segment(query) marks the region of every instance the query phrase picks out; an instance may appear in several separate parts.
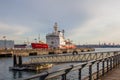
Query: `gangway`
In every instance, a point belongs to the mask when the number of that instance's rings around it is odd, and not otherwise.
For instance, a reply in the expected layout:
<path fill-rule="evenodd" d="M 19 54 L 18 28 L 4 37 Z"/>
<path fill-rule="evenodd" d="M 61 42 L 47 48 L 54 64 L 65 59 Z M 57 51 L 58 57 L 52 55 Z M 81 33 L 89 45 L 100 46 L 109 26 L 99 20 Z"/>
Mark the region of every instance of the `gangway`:
<path fill-rule="evenodd" d="M 119 54 L 119 51 L 107 51 L 105 52 L 83 52 L 76 54 L 63 54 L 57 55 L 59 54 L 54 55 L 56 54 L 52 55 L 43 55 L 35 57 L 31 57 L 31 58 L 27 63 L 33 64 L 37 63 L 35 64 L 42 63 L 62 63 L 77 62 L 81 62 L 93 60 L 103 59 L 109 57 L 114 56 Z"/>

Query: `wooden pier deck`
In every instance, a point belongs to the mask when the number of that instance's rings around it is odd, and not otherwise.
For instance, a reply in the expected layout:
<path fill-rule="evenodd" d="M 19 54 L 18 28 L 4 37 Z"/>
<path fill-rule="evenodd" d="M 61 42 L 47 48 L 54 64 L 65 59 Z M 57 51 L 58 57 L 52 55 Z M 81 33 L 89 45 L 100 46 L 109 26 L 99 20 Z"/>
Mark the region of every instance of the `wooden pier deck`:
<path fill-rule="evenodd" d="M 110 71 L 99 79 L 100 80 L 120 80 L 120 64 L 119 66 L 115 68 L 111 71 Z"/>

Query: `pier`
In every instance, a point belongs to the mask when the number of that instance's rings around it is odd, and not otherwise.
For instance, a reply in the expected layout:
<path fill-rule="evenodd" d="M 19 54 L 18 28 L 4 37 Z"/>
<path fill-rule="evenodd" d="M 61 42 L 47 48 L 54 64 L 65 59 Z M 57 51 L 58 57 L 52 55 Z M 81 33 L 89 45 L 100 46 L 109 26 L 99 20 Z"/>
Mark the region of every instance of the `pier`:
<path fill-rule="evenodd" d="M 42 63 L 65 63 L 78 62 L 82 62 L 94 60 L 102 59 L 113 56 L 119 54 L 116 52 L 112 51 L 110 52 L 86 52 L 75 54 L 74 53 L 68 54 L 53 55 L 45 55 L 41 56 L 33 57 L 29 60 L 29 63 L 33 64 L 37 63 L 35 64 Z"/>
<path fill-rule="evenodd" d="M 83 52 L 94 51 L 94 48 L 77 48 L 75 49 L 11 49 L 3 50 L 5 49 L 0 50 L 0 55 L 1 57 L 4 56 L 2 57 L 6 56 L 10 56 L 10 57 L 14 55 L 18 55 L 19 57 L 19 55 L 24 56 L 30 56 L 37 55 L 50 54 L 58 54 L 71 53 L 75 51 L 79 52 Z"/>
<path fill-rule="evenodd" d="M 26 78 L 23 78 L 23 80 L 30 80 L 35 79 L 39 78 L 37 79 L 42 80 L 53 79 L 60 78 L 60 80 L 68 80 L 68 77 L 67 76 L 70 72 L 77 71 L 78 75 L 78 78 L 76 79 L 81 80 L 106 80 L 105 76 L 106 78 L 107 76 L 106 77 L 107 73 L 109 76 L 109 72 L 113 71 L 113 73 L 116 68 L 117 70 L 120 63 L 120 51 L 109 51 L 107 52 L 102 52 L 83 53 L 86 54 L 90 54 L 93 55 L 93 53 L 95 53 L 96 54 L 96 58 L 94 55 L 95 58 L 92 58 L 88 57 L 88 55 L 87 56 L 87 58 L 85 55 L 83 56 L 86 60 L 86 62 L 79 63 L 67 66 L 63 68 L 51 71 L 46 71 L 39 74 L 34 75 Z M 87 73 L 83 75 L 83 70 L 87 68 L 89 70 L 87 70 L 88 72 Z M 102 54 L 98 56 L 100 57 L 98 57 L 97 54 L 98 54 Z M 106 55 L 102 55 L 103 54 L 108 54 Z M 78 55 L 80 54 L 75 54 Z M 118 75 L 120 74 L 115 74 Z M 118 80 L 120 79 L 115 79 Z M 109 78 L 108 80 L 110 80 Z"/>

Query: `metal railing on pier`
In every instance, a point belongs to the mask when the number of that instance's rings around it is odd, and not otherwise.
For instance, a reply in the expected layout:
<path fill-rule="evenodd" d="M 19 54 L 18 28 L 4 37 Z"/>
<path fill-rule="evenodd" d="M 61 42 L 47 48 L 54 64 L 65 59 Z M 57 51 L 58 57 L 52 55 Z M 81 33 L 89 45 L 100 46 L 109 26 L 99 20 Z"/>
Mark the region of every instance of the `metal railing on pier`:
<path fill-rule="evenodd" d="M 32 64 L 47 63 L 67 63 L 71 62 L 69 63 L 74 62 L 81 62 L 93 60 L 97 60 L 102 59 L 113 56 L 119 54 L 118 52 L 120 51 L 111 51 L 109 52 L 85 52 L 77 54 L 68 54 L 54 55 L 42 55 L 44 56 L 40 55 L 42 56 L 32 57 L 29 61 L 29 63 Z"/>
<path fill-rule="evenodd" d="M 78 78 L 76 79 L 81 80 L 99 80 L 100 77 L 106 75 L 104 74 L 110 71 L 114 68 L 118 66 L 120 63 L 120 51 L 113 51 L 111 52 L 106 52 L 109 53 L 109 56 L 103 57 L 105 58 L 98 58 L 100 59 L 93 58 L 96 60 L 87 61 L 89 62 L 80 63 L 68 66 L 64 68 L 59 69 L 55 71 L 48 71 L 38 74 L 31 76 L 27 78 L 22 79 L 25 80 L 32 80 L 36 78 L 39 78 L 39 80 L 49 80 L 53 79 L 52 80 L 57 77 L 59 76 L 60 78 L 60 80 L 68 80 L 67 76 L 70 72 L 74 71 L 78 71 Z M 88 75 L 84 77 L 82 77 L 82 70 L 87 67 L 88 67 Z M 114 54 L 112 55 L 110 56 L 110 54 Z M 105 53 L 100 53 L 103 54 Z M 95 67 L 97 68 L 92 68 Z"/>

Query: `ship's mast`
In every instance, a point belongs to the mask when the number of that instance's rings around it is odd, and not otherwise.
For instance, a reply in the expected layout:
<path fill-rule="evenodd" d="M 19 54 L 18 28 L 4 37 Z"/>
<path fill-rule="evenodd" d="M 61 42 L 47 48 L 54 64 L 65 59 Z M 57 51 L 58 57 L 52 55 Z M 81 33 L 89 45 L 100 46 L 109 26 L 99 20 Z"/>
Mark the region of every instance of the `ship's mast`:
<path fill-rule="evenodd" d="M 40 41 L 40 33 L 38 36 L 38 41 Z"/>
<path fill-rule="evenodd" d="M 56 21 L 54 25 L 54 31 L 56 35 L 58 32 L 58 25 Z"/>
<path fill-rule="evenodd" d="M 63 36 L 64 37 L 65 30 L 62 30 Z"/>

